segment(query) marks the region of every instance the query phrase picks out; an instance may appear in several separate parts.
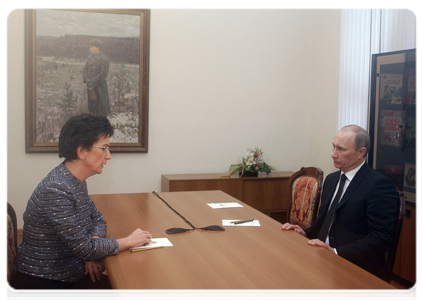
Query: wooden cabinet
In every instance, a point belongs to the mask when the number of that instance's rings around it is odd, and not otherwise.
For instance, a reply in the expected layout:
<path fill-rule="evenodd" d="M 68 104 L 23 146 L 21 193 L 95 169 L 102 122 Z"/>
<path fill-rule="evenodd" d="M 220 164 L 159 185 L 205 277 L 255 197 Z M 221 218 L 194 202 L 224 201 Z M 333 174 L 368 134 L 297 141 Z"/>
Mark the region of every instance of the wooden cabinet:
<path fill-rule="evenodd" d="M 286 217 L 286 213 L 289 207 L 289 192 L 287 183 L 293 172 L 272 172 L 267 177 L 265 173 L 259 173 L 259 177 L 221 177 L 221 174 L 182 174 L 162 175 L 161 180 L 161 192 L 188 191 L 217 190 L 221 190 L 237 199 L 242 201 L 260 211 L 268 214 L 275 213 L 283 213 Z M 280 221 L 285 221 L 282 216 Z"/>
<path fill-rule="evenodd" d="M 399 243 L 397 251 L 394 269 L 393 274 L 398 276 L 408 282 L 404 282 L 404 284 L 410 287 L 416 283 L 416 209 L 414 204 L 406 204 L 405 211 L 405 215 Z"/>

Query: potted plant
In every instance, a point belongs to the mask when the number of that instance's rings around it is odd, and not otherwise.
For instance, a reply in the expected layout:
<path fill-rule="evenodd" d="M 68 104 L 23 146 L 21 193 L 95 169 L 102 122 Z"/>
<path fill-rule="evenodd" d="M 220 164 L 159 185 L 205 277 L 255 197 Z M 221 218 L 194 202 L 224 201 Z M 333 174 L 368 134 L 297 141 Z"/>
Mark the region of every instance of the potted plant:
<path fill-rule="evenodd" d="M 260 148 L 256 147 L 254 149 L 250 148 L 247 149 L 247 153 L 243 157 L 238 160 L 236 164 L 231 164 L 229 171 L 229 175 L 231 175 L 238 172 L 240 176 L 249 177 L 257 177 L 259 172 L 264 172 L 268 175 L 274 168 L 268 164 L 263 160 L 263 152 Z"/>

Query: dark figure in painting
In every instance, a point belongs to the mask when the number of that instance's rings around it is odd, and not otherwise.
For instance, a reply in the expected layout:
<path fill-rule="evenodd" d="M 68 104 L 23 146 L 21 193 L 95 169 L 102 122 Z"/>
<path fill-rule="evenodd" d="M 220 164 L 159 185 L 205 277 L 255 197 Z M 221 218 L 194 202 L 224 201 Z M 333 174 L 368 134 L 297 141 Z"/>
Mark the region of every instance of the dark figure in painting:
<path fill-rule="evenodd" d="M 89 113 L 94 115 L 107 116 L 110 112 L 108 89 L 106 80 L 109 69 L 109 60 L 104 54 L 100 52 L 102 45 L 101 41 L 97 39 L 90 40 L 90 50 L 91 54 L 88 58 L 83 69 L 83 82 L 87 84 L 88 107 Z"/>

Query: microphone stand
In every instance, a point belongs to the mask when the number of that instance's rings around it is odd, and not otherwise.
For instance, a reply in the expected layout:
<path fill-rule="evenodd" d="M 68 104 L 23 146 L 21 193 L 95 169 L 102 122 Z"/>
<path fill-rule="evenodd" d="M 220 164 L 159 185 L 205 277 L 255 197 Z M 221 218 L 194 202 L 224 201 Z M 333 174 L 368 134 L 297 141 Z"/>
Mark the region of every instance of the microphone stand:
<path fill-rule="evenodd" d="M 193 228 L 192 229 L 188 229 L 176 227 L 165 230 L 166 233 L 171 234 L 186 232 L 196 230 L 194 229 L 213 231 L 225 231 L 225 230 L 222 226 L 216 225 L 212 225 L 200 228 L 195 227 L 195 226 L 172 207 L 161 197 L 154 191 L 153 190 L 153 194 L 159 198 L 161 200 L 173 211 L 179 216 L 189 225 Z"/>

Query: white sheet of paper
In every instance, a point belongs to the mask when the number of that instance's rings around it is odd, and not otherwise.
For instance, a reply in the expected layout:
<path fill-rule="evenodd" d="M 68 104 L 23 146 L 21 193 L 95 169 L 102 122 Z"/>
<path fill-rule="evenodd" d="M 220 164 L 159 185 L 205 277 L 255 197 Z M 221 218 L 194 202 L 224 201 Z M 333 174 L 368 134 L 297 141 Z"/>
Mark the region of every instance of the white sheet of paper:
<path fill-rule="evenodd" d="M 241 221 L 239 220 L 222 220 L 223 227 L 224 226 L 234 226 L 238 227 L 243 226 L 261 226 L 259 220 L 252 220 L 254 221 L 238 224 L 234 224 L 230 222 L 237 221 Z"/>
<path fill-rule="evenodd" d="M 165 247 L 169 247 L 174 245 L 167 239 L 169 238 L 153 238 L 151 243 L 150 243 L 147 245 L 139 247 L 129 248 L 132 249 L 136 249 L 149 248 L 162 246 Z"/>
<path fill-rule="evenodd" d="M 237 202 L 231 202 L 227 203 L 210 203 L 206 204 L 208 205 L 214 209 L 225 208 L 230 208 L 243 207 L 242 205 Z"/>

